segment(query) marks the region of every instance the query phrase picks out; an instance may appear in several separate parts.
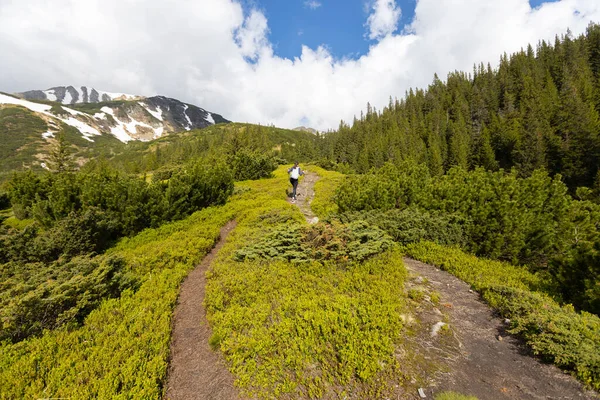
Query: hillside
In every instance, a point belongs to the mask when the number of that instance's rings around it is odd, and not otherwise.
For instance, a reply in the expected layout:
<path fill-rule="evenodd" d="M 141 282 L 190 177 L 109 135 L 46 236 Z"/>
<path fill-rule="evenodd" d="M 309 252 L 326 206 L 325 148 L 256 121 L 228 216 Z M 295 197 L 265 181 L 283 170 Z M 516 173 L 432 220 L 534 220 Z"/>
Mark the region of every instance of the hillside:
<path fill-rule="evenodd" d="M 71 144 L 77 164 L 82 165 L 86 160 L 97 157 L 111 157 L 138 149 L 134 143 L 142 143 L 173 134 L 195 130 L 222 123 L 230 122 L 219 115 L 176 100 L 160 96 L 132 101 L 122 100 L 100 103 L 75 104 L 69 108 L 52 102 L 31 102 L 0 93 L 0 161 L 0 176 L 18 168 L 32 168 L 41 170 L 56 135 L 60 133 L 65 135 L 67 142 Z"/>

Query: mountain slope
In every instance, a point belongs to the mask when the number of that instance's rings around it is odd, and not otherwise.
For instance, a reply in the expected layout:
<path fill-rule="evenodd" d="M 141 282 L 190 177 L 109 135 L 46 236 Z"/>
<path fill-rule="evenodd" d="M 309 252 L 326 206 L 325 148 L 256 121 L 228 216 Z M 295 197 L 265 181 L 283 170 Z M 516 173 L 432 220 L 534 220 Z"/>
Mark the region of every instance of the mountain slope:
<path fill-rule="evenodd" d="M 71 108 L 55 102 L 34 102 L 4 94 L 0 94 L 0 105 L 25 107 L 47 122 L 48 127 L 44 137 L 50 137 L 60 130 L 61 123 L 76 128 L 87 141 L 94 142 L 94 137 L 104 134 L 111 134 L 124 143 L 134 140 L 150 140 L 163 136 L 164 134 L 202 128 L 218 123 L 230 122 L 218 114 L 209 112 L 196 106 L 184 103 L 178 100 L 160 96 L 130 100 L 115 100 L 108 102 L 96 103 L 74 104 Z"/>
<path fill-rule="evenodd" d="M 26 100 L 37 100 L 58 102 L 63 104 L 94 103 L 107 102 L 117 100 L 135 100 L 141 98 L 140 96 L 128 95 L 129 94 L 107 92 L 84 86 L 79 87 L 69 86 L 61 86 L 43 90 L 33 90 L 15 94 Z"/>

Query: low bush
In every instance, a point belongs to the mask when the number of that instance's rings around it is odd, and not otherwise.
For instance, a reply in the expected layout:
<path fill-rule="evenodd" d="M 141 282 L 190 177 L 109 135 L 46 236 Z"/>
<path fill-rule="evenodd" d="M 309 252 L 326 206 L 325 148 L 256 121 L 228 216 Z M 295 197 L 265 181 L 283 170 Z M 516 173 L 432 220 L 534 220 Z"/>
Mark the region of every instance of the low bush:
<path fill-rule="evenodd" d="M 213 205 L 224 204 L 233 191 L 233 178 L 229 169 L 221 165 L 196 162 L 183 166 L 173 173 L 168 182 L 161 181 L 150 183 L 137 176 L 123 174 L 101 163 L 88 166 L 78 173 L 67 173 L 36 175 L 29 171 L 21 174 L 16 174 L 8 185 L 15 216 L 34 218 L 41 229 L 34 228 L 26 234 L 14 233 L 16 242 L 25 252 L 5 251 L 10 255 L 9 260 L 36 261 L 52 261 L 61 256 L 69 257 L 92 252 L 101 252 L 121 237 L 133 235 L 149 227 L 156 227 L 165 222 L 181 219 L 203 208 Z M 26 237 L 30 239 L 27 244 L 21 244 Z"/>
<path fill-rule="evenodd" d="M 345 262 L 352 261 L 363 261 L 392 247 L 394 242 L 381 230 L 371 226 L 362 221 L 357 221 L 345 225 L 338 223 L 327 224 L 321 223 L 309 226 L 294 224 L 281 226 L 264 235 L 261 239 L 250 245 L 236 251 L 234 257 L 237 261 L 265 259 L 298 262 L 327 261 Z"/>
<path fill-rule="evenodd" d="M 262 178 L 270 177 L 275 169 L 277 168 L 277 162 L 273 156 L 259 151 L 253 151 L 243 147 L 228 157 L 228 163 L 232 170 L 236 181 L 250 180 L 254 180 Z"/>
<path fill-rule="evenodd" d="M 24 264 L 12 262 L 3 265 L 0 271 L 0 318 L 2 322 L 0 329 L 0 340 L 18 341 L 33 335 L 39 335 L 46 329 L 53 329 L 66 324 L 82 322 L 84 317 L 88 314 L 104 299 L 118 297 L 123 290 L 135 286 L 135 280 L 125 273 L 123 260 L 117 257 L 100 258 L 80 257 L 65 263 L 46 264 L 42 263 Z"/>
<path fill-rule="evenodd" d="M 362 212 L 350 212 L 339 215 L 341 222 L 346 222 L 362 220 L 383 230 L 397 242 L 401 244 L 415 243 L 423 240 L 445 245 L 452 245 L 465 246 L 467 240 L 463 227 L 466 222 L 460 215 L 449 215 L 433 212 L 422 211 L 417 208 L 412 207 L 404 210 L 393 209 L 386 211 L 375 210 Z"/>

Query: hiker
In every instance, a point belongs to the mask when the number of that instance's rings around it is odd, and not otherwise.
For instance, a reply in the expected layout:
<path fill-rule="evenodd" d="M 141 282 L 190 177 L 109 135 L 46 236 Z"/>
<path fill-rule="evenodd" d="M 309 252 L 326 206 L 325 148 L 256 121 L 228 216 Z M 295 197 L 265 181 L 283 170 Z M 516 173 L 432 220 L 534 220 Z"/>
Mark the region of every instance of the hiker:
<path fill-rule="evenodd" d="M 295 202 L 296 199 L 296 194 L 298 183 L 299 177 L 304 174 L 304 173 L 298 165 L 298 162 L 295 162 L 294 166 L 288 169 L 288 172 L 290 176 L 290 183 L 292 184 L 293 188 L 292 197 Z"/>

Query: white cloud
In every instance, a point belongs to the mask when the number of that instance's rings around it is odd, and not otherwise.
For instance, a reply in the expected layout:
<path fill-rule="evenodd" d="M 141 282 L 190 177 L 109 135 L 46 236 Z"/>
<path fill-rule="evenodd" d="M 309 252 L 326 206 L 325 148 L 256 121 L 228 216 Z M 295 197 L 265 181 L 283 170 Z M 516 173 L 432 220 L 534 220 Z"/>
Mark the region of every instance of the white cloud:
<path fill-rule="evenodd" d="M 243 26 L 236 32 L 236 39 L 242 55 L 251 59 L 254 60 L 258 57 L 261 50 L 270 50 L 270 46 L 266 37 L 268 30 L 267 21 L 264 15 L 260 12 L 253 10 L 245 20 Z"/>
<path fill-rule="evenodd" d="M 186 0 L 170 1 L 142 0 L 0 0 L 0 91 L 13 92 L 62 85 L 87 85 L 108 91 L 146 95 L 161 94 L 180 99 L 221 114 L 229 119 L 288 127 L 305 125 L 320 129 L 336 128 L 341 118 L 349 122 L 369 102 L 379 109 L 386 105 L 390 95 L 401 97 L 409 87 L 427 87 L 436 71 L 441 78 L 454 69 L 470 71 L 474 63 L 489 62 L 496 66 L 501 52 L 512 52 L 541 39 L 550 40 L 570 27 L 574 34 L 582 33 L 590 21 L 600 22 L 600 3 L 596 0 L 559 0 L 532 10 L 527 0 L 417 0 L 414 22 L 396 34 L 397 17 L 392 17 L 387 25 L 377 22 L 382 9 L 375 7 L 367 20 L 369 29 L 377 39 L 366 54 L 356 59 L 335 59 L 325 47 L 314 48 L 303 47 L 300 57 L 289 59 L 276 56 L 268 39 L 268 22 L 263 13 L 254 10 L 245 15 L 240 4 L 234 0 Z M 383 1 L 383 10 L 398 10 L 394 3 Z"/>
<path fill-rule="evenodd" d="M 401 15 L 401 9 L 396 5 L 395 0 L 374 0 L 371 6 L 373 12 L 369 16 L 365 25 L 368 29 L 368 37 L 372 40 L 380 39 L 392 33 L 397 30 L 397 26 Z"/>
<path fill-rule="evenodd" d="M 318 2 L 320 1 L 313 0 L 309 0 L 311 1 L 306 1 L 304 2 L 304 6 L 311 9 L 312 10 L 314 10 L 322 6 L 322 3 Z"/>

